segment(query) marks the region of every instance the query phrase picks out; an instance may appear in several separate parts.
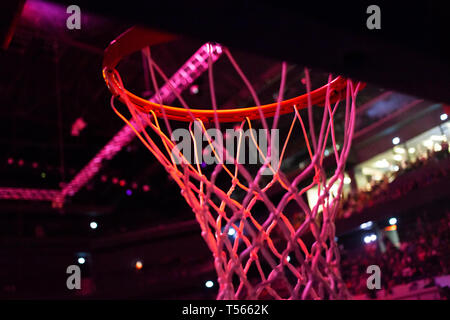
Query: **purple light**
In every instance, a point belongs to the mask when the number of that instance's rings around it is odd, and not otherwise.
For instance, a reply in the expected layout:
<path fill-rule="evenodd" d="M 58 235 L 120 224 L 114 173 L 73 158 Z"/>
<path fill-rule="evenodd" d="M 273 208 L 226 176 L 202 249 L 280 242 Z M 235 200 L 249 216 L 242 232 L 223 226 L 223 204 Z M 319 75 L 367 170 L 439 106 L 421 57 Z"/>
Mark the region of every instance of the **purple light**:
<path fill-rule="evenodd" d="M 130 196 L 132 195 L 132 191 L 129 189 L 127 189 L 126 192 L 127 195 Z"/>
<path fill-rule="evenodd" d="M 204 162 L 202 162 L 201 165 L 202 168 L 206 168 L 207 166 L 208 165 Z"/>

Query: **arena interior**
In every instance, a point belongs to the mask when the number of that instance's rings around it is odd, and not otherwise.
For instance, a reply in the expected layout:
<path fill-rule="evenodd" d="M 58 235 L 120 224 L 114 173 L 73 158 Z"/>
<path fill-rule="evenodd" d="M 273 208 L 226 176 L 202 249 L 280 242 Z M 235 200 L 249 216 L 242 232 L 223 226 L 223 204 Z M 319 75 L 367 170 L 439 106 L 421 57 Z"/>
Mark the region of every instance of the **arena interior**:
<path fill-rule="evenodd" d="M 450 136 L 449 54 L 432 46 L 440 34 L 412 36 L 389 35 L 390 16 L 386 14 L 386 22 L 375 37 L 364 28 L 365 12 L 361 13 L 360 34 L 345 15 L 355 15 L 356 8 L 337 11 L 343 18 L 335 23 L 330 11 L 303 19 L 274 19 L 266 29 L 256 29 L 257 16 L 269 15 L 269 7 L 255 5 L 253 17 L 236 10 L 237 19 L 229 19 L 228 31 L 197 15 L 195 7 L 181 6 L 172 16 L 161 14 L 150 22 L 132 6 L 106 9 L 95 3 L 80 0 L 81 30 L 66 29 L 66 1 L 29 0 L 1 3 L 3 48 L 0 52 L 0 103 L 2 123 L 0 135 L 0 299 L 216 299 L 218 286 L 214 262 L 191 208 L 181 196 L 179 187 L 138 139 L 132 138 L 124 142 L 117 137 L 125 125 L 110 107 L 111 94 L 102 77 L 101 69 L 104 51 L 111 41 L 136 23 L 178 34 L 177 39 L 152 47 L 152 55 L 168 75 L 172 75 L 204 42 L 213 39 L 230 47 L 262 102 L 275 102 L 280 85 L 281 61 L 287 60 L 285 97 L 295 97 L 300 87 L 304 88 L 306 65 L 311 71 L 311 82 L 314 88 L 327 80 L 328 72 L 348 76 L 367 83 L 357 96 L 355 128 L 351 150 L 347 160 L 341 201 L 336 220 L 336 240 L 340 251 L 342 276 L 352 299 L 448 299 L 450 282 L 450 160 L 448 143 Z M 252 106 L 252 96 L 224 59 L 214 63 L 218 106 Z M 124 59 L 119 67 L 129 87 L 146 99 L 155 94 L 148 74 L 142 74 L 145 56 L 139 52 Z M 208 72 L 204 72 L 181 93 L 189 105 L 210 105 Z M 299 142 L 287 150 L 283 170 L 294 176 L 306 167 L 308 159 L 306 144 Z M 81 269 L 81 290 L 68 290 L 66 267 L 77 264 Z M 381 270 L 381 289 L 367 289 L 368 265 L 378 265 Z M 317 190 L 311 189 L 304 196 L 312 207 L 317 200 Z M 61 192 L 76 182 L 78 186 L 60 201 Z M 96 171 L 83 180 L 79 174 L 94 166 Z M 290 212 L 292 222 L 302 219 L 301 212 Z M 334 157 L 333 148 L 326 148 L 325 161 Z M 337 131 L 341 130 L 342 114 L 335 119 Z M 290 41 L 298 29 L 301 42 Z M 273 31 L 277 26 L 289 30 L 279 34 Z M 437 13 L 437 7 L 428 7 L 429 13 Z M 312 3 L 304 12 L 317 10 Z M 230 229 L 227 235 L 234 238 L 236 230 Z M 247 40 L 250 33 L 256 34 L 252 41 Z M 160 4 L 161 13 L 169 4 Z M 286 15 L 289 8 L 278 9 Z"/>

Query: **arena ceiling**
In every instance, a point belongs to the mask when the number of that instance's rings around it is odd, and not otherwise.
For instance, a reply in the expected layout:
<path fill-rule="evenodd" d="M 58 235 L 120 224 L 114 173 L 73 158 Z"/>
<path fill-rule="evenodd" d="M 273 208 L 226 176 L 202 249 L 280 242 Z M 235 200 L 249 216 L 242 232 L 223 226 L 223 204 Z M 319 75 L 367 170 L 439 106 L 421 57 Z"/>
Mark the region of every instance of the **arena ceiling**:
<path fill-rule="evenodd" d="M 65 24 L 66 14 L 63 6 L 56 3 L 35 0 L 26 2 L 8 49 L 0 52 L 0 101 L 3 123 L 0 129 L 0 144 L 3 151 L 0 161 L 1 187 L 58 189 L 71 180 L 122 127 L 123 123 L 113 113 L 109 105 L 110 94 L 101 76 L 102 51 L 115 37 L 131 26 L 129 6 L 121 16 L 111 7 L 103 16 L 101 10 L 91 3 L 85 5 L 90 10 L 84 17 L 82 30 L 72 31 L 59 27 Z M 116 230 L 118 223 L 126 228 L 136 228 L 140 225 L 191 219 L 191 211 L 179 194 L 179 189 L 167 176 L 163 169 L 138 141 L 133 141 L 114 158 L 105 162 L 100 172 L 78 193 L 68 200 L 63 210 L 55 210 L 50 203 L 16 203 L 12 201 L 1 201 L 0 206 L 5 213 L 2 217 L 7 224 L 15 223 L 17 214 L 33 213 L 35 217 L 27 221 L 30 225 L 39 221 L 54 221 L 55 213 L 81 214 L 80 223 L 99 215 L 108 215 L 110 230 Z M 274 52 L 275 43 L 264 57 L 242 43 L 242 38 L 231 39 L 218 32 L 220 38 L 231 45 L 237 59 L 244 68 L 251 82 L 255 84 L 262 101 L 272 101 L 279 84 L 281 50 Z M 197 40 L 205 34 L 186 29 L 185 35 L 173 42 L 156 47 L 152 53 L 168 75 L 172 73 L 204 42 Z M 250 96 L 236 74 L 230 72 L 226 62 L 219 61 L 214 69 L 220 78 L 216 87 L 219 105 L 251 105 Z M 138 53 L 125 60 L 121 66 L 126 73 L 126 80 L 130 87 L 143 95 L 151 95 L 142 75 L 142 58 Z M 183 95 L 190 105 L 210 105 L 207 78 L 205 74 L 194 83 L 199 87 L 198 95 L 187 92 Z M 287 96 L 296 94 L 296 88 L 303 74 L 303 66 L 290 63 Z M 386 91 L 381 87 L 369 84 L 359 97 L 360 106 Z M 340 65 L 325 65 L 318 67 L 313 80 L 316 85 L 327 76 L 321 70 L 328 66 L 339 71 Z M 293 152 L 294 161 L 291 170 L 297 170 L 301 159 Z M 80 120 L 86 125 L 76 135 L 73 129 Z M 66 228 L 78 229 L 77 223 L 67 220 Z M 166 27 L 165 22 L 155 19 L 156 27 Z M 259 37 L 255 37 L 254 48 L 260 48 Z M 271 34 L 270 39 L 276 43 L 278 35 Z"/>

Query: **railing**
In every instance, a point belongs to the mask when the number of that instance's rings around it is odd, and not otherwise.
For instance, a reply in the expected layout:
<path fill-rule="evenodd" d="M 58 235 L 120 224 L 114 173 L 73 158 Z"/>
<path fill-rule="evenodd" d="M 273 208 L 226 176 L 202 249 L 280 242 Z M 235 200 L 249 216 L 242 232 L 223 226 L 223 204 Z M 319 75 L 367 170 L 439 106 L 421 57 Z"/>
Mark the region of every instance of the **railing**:
<path fill-rule="evenodd" d="M 407 284 L 398 285 L 394 287 L 388 292 L 384 289 L 376 291 L 376 300 L 437 300 L 441 299 L 440 291 L 438 285 L 444 283 L 443 279 L 446 280 L 447 286 L 450 281 L 450 274 L 445 276 L 435 277 L 434 279 L 435 285 L 429 287 L 425 287 L 427 282 L 425 280 L 421 280 Z M 369 300 L 370 298 L 368 294 L 360 294 L 352 297 L 353 300 Z"/>

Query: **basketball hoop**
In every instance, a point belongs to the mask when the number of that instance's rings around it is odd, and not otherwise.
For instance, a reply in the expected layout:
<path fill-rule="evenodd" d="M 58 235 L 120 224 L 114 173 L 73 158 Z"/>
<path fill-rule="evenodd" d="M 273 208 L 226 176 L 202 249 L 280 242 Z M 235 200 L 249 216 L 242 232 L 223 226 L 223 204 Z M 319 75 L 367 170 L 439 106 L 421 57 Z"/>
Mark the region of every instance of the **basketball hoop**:
<path fill-rule="evenodd" d="M 355 120 L 355 103 L 357 92 L 365 86 L 342 77 L 332 78 L 322 87 L 312 90 L 308 72 L 305 68 L 306 94 L 283 101 L 287 65 L 282 63 L 282 75 L 278 101 L 262 106 L 254 89 L 227 48 L 218 44 L 206 43 L 180 70 L 182 77 L 168 79 L 152 57 L 148 46 L 173 39 L 173 35 L 150 32 L 135 27 L 120 36 L 106 49 L 103 66 L 103 76 L 112 94 L 111 105 L 118 116 L 132 128 L 138 137 L 164 167 L 181 189 L 181 193 L 191 207 L 201 228 L 203 237 L 213 254 L 219 285 L 218 299 L 336 299 L 347 298 L 348 294 L 339 270 L 339 254 L 335 239 L 335 220 L 342 192 L 345 164 L 350 149 Z M 223 109 L 216 105 L 212 65 L 222 55 L 226 55 L 256 101 L 253 107 Z M 121 77 L 115 68 L 121 59 L 137 50 L 143 50 L 157 98 L 151 101 L 143 99 L 125 89 Z M 212 104 L 210 108 L 190 108 L 181 96 L 178 84 L 185 81 L 192 82 L 200 69 L 209 72 L 209 84 Z M 288 177 L 281 168 L 289 141 L 297 132 L 302 134 L 309 157 L 309 164 L 294 177 Z M 246 165 L 240 161 L 239 151 L 235 155 L 217 139 L 233 123 L 237 123 L 237 150 L 246 143 L 243 129 L 248 127 L 248 141 L 256 146 L 255 152 L 261 160 L 260 164 Z M 176 143 L 172 128 L 183 126 L 183 122 L 188 127 L 189 133 L 193 138 L 194 160 Z M 342 143 L 338 146 L 334 123 L 335 113 L 345 99 Z M 331 141 L 335 170 L 328 178 L 323 165 L 325 148 Z M 286 135 L 280 149 L 275 140 L 281 117 L 291 117 Z M 200 132 L 215 164 L 206 164 L 199 159 L 204 151 L 195 138 L 196 132 Z M 317 188 L 317 203 L 309 207 L 303 195 L 312 188 Z M 116 97 L 127 106 L 132 117 L 129 121 L 114 105 Z M 183 107 L 164 106 L 163 99 L 169 94 L 175 95 Z M 296 207 L 301 216 L 299 224 L 294 224 L 287 213 L 289 207 Z M 266 134 L 266 149 L 256 138 L 252 129 L 258 127 Z M 314 110 L 322 115 L 320 130 L 316 131 L 313 116 Z M 281 200 L 275 203 L 271 193 L 277 188 L 282 191 Z M 309 135 L 300 111 L 307 108 L 308 115 Z M 160 89 L 156 81 L 156 72 L 166 82 Z M 324 106 L 317 109 L 313 105 Z"/>

